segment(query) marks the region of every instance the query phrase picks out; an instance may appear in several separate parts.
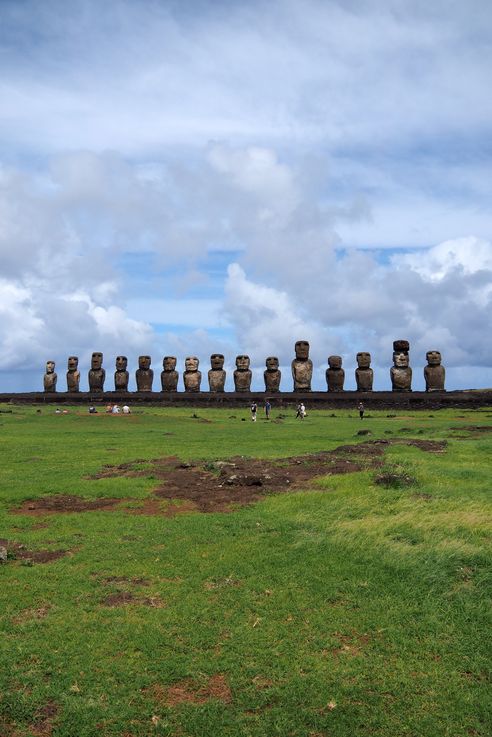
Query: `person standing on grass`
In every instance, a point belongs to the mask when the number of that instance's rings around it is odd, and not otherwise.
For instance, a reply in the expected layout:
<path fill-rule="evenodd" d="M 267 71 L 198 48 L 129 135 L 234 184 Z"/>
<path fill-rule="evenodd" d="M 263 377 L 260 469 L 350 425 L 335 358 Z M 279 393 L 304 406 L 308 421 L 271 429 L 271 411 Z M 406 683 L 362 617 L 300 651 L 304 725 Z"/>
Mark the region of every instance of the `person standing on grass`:
<path fill-rule="evenodd" d="M 268 420 L 270 419 L 271 405 L 270 401 L 267 399 L 265 403 L 265 411 L 266 419 Z"/>
<path fill-rule="evenodd" d="M 256 422 L 257 405 L 256 402 L 253 401 L 251 405 L 251 418 L 253 422 Z"/>
<path fill-rule="evenodd" d="M 298 405 L 296 418 L 299 417 L 302 421 L 304 418 L 306 413 L 306 409 L 304 403 L 302 402 Z"/>
<path fill-rule="evenodd" d="M 362 401 L 359 401 L 357 409 L 358 407 L 359 415 L 360 419 L 363 420 L 365 409 L 364 405 Z"/>

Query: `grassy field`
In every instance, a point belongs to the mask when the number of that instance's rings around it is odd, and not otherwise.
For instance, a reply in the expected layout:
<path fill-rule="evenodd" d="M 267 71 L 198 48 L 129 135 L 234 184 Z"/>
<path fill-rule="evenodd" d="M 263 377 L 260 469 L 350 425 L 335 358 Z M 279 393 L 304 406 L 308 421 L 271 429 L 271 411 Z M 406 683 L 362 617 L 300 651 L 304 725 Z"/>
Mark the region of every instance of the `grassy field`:
<path fill-rule="evenodd" d="M 146 737 L 150 735 L 185 737 L 372 737 L 488 737 L 492 734 L 490 576 L 492 410 L 390 414 L 373 412 L 361 422 L 355 412 L 312 411 L 302 423 L 293 411 L 273 412 L 273 421 L 250 422 L 247 411 L 143 408 L 130 416 L 89 415 L 82 407 L 57 416 L 53 409 L 3 405 L 0 416 L 0 535 L 9 557 L 0 567 L 0 737 Z M 157 459 L 174 456 L 195 484 L 225 473 L 218 461 L 240 456 L 264 460 L 265 468 L 287 470 L 287 461 L 272 465 L 271 460 L 296 456 L 292 468 L 308 469 L 302 455 L 332 450 L 336 470 L 354 461 L 359 470 L 327 474 L 268 495 L 268 482 L 255 490 L 266 497 L 244 507 L 233 503 L 205 514 L 186 498 L 186 483 L 177 502 L 152 493 L 165 487 L 166 468 Z M 111 501 L 106 510 L 45 512 L 36 505 L 54 497 L 69 496 L 68 508 Z M 223 489 L 234 495 L 233 475 Z M 334 449 L 357 444 L 359 449 Z"/>

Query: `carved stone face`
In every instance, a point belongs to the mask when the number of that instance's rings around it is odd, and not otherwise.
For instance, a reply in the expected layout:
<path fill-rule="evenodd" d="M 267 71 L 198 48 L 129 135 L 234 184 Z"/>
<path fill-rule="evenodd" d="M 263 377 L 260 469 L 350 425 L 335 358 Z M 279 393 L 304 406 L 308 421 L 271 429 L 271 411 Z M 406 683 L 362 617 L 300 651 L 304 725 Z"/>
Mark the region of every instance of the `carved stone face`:
<path fill-rule="evenodd" d="M 328 363 L 330 368 L 333 369 L 340 369 L 342 366 L 342 357 L 333 355 L 328 358 Z"/>
<path fill-rule="evenodd" d="M 393 358 L 394 366 L 397 368 L 407 368 L 409 365 L 409 357 L 406 353 L 400 352 L 393 352 Z"/>
<path fill-rule="evenodd" d="M 440 365 L 441 363 L 441 353 L 438 351 L 428 351 L 426 354 L 426 358 L 429 365 L 434 366 Z"/>
<path fill-rule="evenodd" d="M 356 356 L 358 367 L 362 369 L 366 369 L 370 367 L 371 359 L 371 354 L 367 352 L 358 352 Z"/>
<path fill-rule="evenodd" d="M 297 341 L 295 344 L 295 352 L 297 360 L 307 360 L 309 357 L 309 341 Z"/>
<path fill-rule="evenodd" d="M 199 364 L 199 359 L 196 357 L 187 357 L 185 360 L 185 370 L 190 372 L 194 372 L 198 370 Z"/>
<path fill-rule="evenodd" d="M 127 367 L 127 357 L 125 356 L 117 356 L 115 362 L 116 370 L 121 371 L 126 371 Z"/>
<path fill-rule="evenodd" d="M 214 370 L 222 370 L 224 365 L 224 355 L 220 354 L 212 354 L 210 358 L 211 362 L 211 368 Z"/>
<path fill-rule="evenodd" d="M 165 356 L 163 360 L 163 369 L 166 371 L 174 371 L 176 368 L 177 359 L 173 356 Z"/>
<path fill-rule="evenodd" d="M 55 362 L 53 361 L 47 361 L 46 364 L 46 372 L 47 374 L 51 374 L 54 373 L 55 367 Z"/>
<path fill-rule="evenodd" d="M 238 370 L 248 370 L 250 365 L 250 360 L 249 356 L 245 355 L 238 355 L 236 358 L 236 366 Z"/>
<path fill-rule="evenodd" d="M 267 370 L 271 371 L 275 371 L 278 370 L 279 366 L 279 359 L 276 357 L 268 357 L 266 360 L 266 364 Z"/>
<path fill-rule="evenodd" d="M 68 370 L 71 371 L 76 371 L 78 367 L 78 357 L 74 356 L 70 356 L 68 359 Z"/>
<path fill-rule="evenodd" d="M 94 352 L 92 353 L 91 362 L 91 369 L 96 370 L 102 369 L 103 355 L 101 352 Z"/>
<path fill-rule="evenodd" d="M 147 370 L 150 368 L 151 362 L 151 356 L 145 355 L 141 355 L 143 356 L 139 356 L 138 363 L 139 361 L 139 369 L 143 370 Z"/>

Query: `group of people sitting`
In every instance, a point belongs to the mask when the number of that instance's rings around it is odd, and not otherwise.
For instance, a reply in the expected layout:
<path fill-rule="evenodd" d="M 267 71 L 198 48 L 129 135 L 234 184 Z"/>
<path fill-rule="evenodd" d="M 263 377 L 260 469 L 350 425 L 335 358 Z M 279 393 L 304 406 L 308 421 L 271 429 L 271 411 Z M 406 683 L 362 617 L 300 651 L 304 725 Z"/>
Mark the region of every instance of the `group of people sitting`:
<path fill-rule="evenodd" d="M 108 404 L 106 407 L 106 414 L 119 414 L 121 413 L 126 414 L 132 414 L 129 406 L 125 404 L 121 408 L 116 404 Z M 95 406 L 91 405 L 88 410 L 90 414 L 94 414 L 98 412 Z"/>

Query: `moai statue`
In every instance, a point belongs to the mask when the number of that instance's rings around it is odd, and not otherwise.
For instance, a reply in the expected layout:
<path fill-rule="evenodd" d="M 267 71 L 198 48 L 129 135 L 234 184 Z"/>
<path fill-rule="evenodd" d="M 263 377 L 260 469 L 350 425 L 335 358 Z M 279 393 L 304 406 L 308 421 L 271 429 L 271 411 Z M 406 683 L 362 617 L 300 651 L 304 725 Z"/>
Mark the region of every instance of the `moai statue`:
<path fill-rule="evenodd" d="M 151 357 L 148 355 L 143 355 L 138 358 L 139 367 L 136 372 L 136 377 L 137 391 L 142 392 L 152 392 L 153 375 L 154 371 L 150 368 L 151 362 Z"/>
<path fill-rule="evenodd" d="M 412 370 L 409 364 L 409 343 L 405 340 L 398 340 L 393 342 L 393 365 L 390 370 L 391 379 L 393 392 L 408 392 L 412 391 L 411 387 L 412 375 Z"/>
<path fill-rule="evenodd" d="M 426 353 L 427 365 L 424 369 L 424 374 L 426 386 L 426 392 L 430 392 L 445 391 L 445 369 L 441 364 L 441 353 L 438 351 L 429 351 Z"/>
<path fill-rule="evenodd" d="M 270 393 L 279 392 L 281 377 L 281 372 L 279 369 L 279 361 L 277 357 L 270 356 L 266 360 L 266 369 L 264 372 L 265 392 Z"/>
<path fill-rule="evenodd" d="M 185 370 L 183 376 L 184 384 L 186 392 L 199 392 L 200 390 L 202 374 L 199 370 L 199 359 L 196 357 L 187 357 L 185 360 Z"/>
<path fill-rule="evenodd" d="M 223 368 L 224 364 L 224 355 L 220 354 L 212 354 L 210 358 L 211 362 L 211 368 L 208 372 L 209 392 L 224 392 L 225 388 L 226 372 Z"/>
<path fill-rule="evenodd" d="M 345 374 L 344 370 L 342 367 L 342 358 L 336 355 L 328 356 L 328 361 L 329 367 L 326 371 L 326 379 L 329 392 L 339 392 L 343 391 Z"/>
<path fill-rule="evenodd" d="M 56 392 L 57 376 L 55 372 L 55 362 L 51 360 L 46 362 L 46 368 L 44 378 L 44 392 Z"/>
<path fill-rule="evenodd" d="M 373 371 L 370 367 L 371 359 L 371 354 L 368 352 L 357 352 L 356 358 L 358 367 L 355 371 L 355 375 L 357 387 L 357 391 L 367 392 L 368 391 L 372 391 L 373 387 Z"/>
<path fill-rule="evenodd" d="M 236 369 L 234 372 L 234 383 L 236 392 L 249 392 L 252 378 L 252 373 L 250 369 L 250 358 L 246 355 L 238 355 L 236 358 Z"/>
<path fill-rule="evenodd" d="M 91 368 L 88 373 L 89 392 L 94 393 L 102 393 L 104 390 L 105 370 L 102 366 L 103 358 L 103 353 L 99 352 L 93 352 L 91 359 Z"/>
<path fill-rule="evenodd" d="M 78 369 L 78 357 L 74 356 L 70 356 L 68 359 L 68 368 L 66 376 L 67 382 L 67 392 L 79 392 L 80 376 L 80 372 Z"/>
<path fill-rule="evenodd" d="M 177 391 L 177 387 L 179 376 L 179 374 L 176 370 L 177 359 L 173 356 L 165 356 L 163 359 L 163 370 L 161 373 L 161 383 L 162 391 L 173 392 Z"/>
<path fill-rule="evenodd" d="M 115 366 L 116 370 L 114 374 L 114 381 L 115 391 L 124 392 L 128 391 L 129 376 L 129 372 L 127 370 L 127 364 L 128 360 L 126 356 L 116 356 Z"/>
<path fill-rule="evenodd" d="M 296 357 L 292 362 L 291 366 L 294 386 L 294 392 L 307 392 L 311 391 L 311 384 L 313 368 L 312 362 L 309 358 L 309 342 L 300 340 L 295 343 L 295 349 Z"/>

